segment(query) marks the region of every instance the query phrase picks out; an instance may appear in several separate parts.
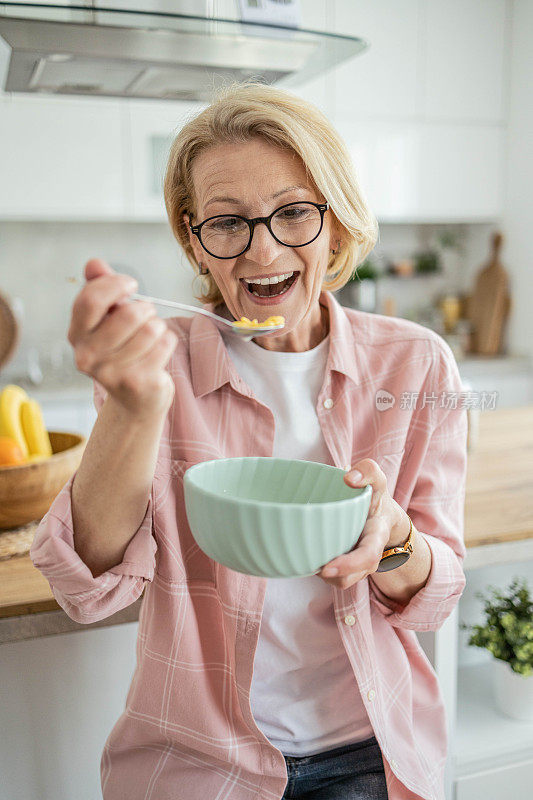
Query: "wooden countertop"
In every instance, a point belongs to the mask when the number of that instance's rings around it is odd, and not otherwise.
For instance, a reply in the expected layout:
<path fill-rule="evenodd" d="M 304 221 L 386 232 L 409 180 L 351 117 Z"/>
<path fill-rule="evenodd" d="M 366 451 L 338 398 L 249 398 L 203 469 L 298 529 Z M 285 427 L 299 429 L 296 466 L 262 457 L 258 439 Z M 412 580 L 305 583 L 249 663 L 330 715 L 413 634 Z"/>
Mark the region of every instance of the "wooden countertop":
<path fill-rule="evenodd" d="M 512 409 L 499 409 L 481 412 L 479 423 L 479 439 L 474 450 L 469 453 L 465 508 L 465 540 L 467 548 L 471 548 L 533 538 L 533 405 Z M 27 615 L 60 609 L 47 581 L 33 565 L 28 554 L 0 562 L 0 618 Z"/>
<path fill-rule="evenodd" d="M 469 453 L 465 505 L 465 543 L 468 548 L 533 538 L 533 405 L 516 408 L 481 412 L 479 423 L 479 439 L 473 451 Z"/>

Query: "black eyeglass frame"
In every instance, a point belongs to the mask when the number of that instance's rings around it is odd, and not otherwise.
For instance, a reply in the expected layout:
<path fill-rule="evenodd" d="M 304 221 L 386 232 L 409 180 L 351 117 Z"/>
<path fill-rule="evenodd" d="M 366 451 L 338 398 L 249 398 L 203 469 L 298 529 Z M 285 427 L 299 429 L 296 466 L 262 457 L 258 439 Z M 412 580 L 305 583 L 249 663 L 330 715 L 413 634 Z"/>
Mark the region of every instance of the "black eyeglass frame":
<path fill-rule="evenodd" d="M 191 232 L 196 235 L 203 249 L 210 255 L 215 258 L 225 260 L 236 258 L 246 252 L 251 246 L 254 230 L 257 224 L 264 223 L 275 241 L 284 246 L 291 247 L 300 247 L 308 245 L 316 239 L 320 234 L 323 228 L 324 214 L 329 208 L 329 203 L 318 203 L 310 201 L 293 201 L 277 208 L 268 216 L 253 218 L 249 218 L 236 214 L 223 214 L 215 215 L 204 220 L 196 226 L 189 225 Z M 271 228 L 271 221 L 274 215 L 286 207 L 296 205 L 301 205 L 306 204 L 311 205 L 318 209 L 320 213 L 320 227 L 316 235 L 307 242 L 300 245 L 288 245 L 276 237 Z M 223 217 L 230 217 L 243 220 L 247 223 L 250 233 L 248 244 L 244 249 L 235 255 L 223 257 L 215 255 L 209 251 L 202 241 L 201 236 L 201 229 L 204 224 L 214 219 Z"/>

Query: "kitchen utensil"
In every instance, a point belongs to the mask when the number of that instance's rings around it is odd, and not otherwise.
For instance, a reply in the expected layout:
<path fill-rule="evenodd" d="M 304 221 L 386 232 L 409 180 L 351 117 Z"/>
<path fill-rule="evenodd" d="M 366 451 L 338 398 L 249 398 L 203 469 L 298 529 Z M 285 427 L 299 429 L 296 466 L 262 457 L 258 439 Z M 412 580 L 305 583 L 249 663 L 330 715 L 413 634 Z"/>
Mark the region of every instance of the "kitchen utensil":
<path fill-rule="evenodd" d="M 208 310 L 178 302 L 151 297 L 136 293 L 132 293 L 127 300 L 138 300 L 150 302 L 157 305 L 179 309 L 201 314 L 210 318 L 220 327 L 226 330 L 228 329 L 237 336 L 247 341 L 280 329 L 284 327 L 284 323 L 259 328 L 236 325 L 234 321 L 228 320 Z M 72 283 L 80 283 L 79 279 L 70 277 L 66 279 Z"/>
<path fill-rule="evenodd" d="M 234 321 L 230 321 L 208 310 L 173 301 L 164 300 L 139 294 L 133 293 L 128 298 L 132 300 L 140 300 L 150 302 L 156 305 L 166 306 L 180 309 L 202 314 L 210 318 L 223 328 L 228 328 L 235 334 L 246 341 L 284 327 L 284 323 L 261 328 L 242 326 L 235 326 Z"/>
<path fill-rule="evenodd" d="M 0 293 L 0 369 L 6 365 L 14 355 L 19 343 L 20 337 L 20 328 L 14 310 L 7 297 Z"/>
<path fill-rule="evenodd" d="M 42 461 L 0 468 L 0 529 L 11 529 L 42 518 L 59 492 L 79 466 L 87 441 L 84 436 L 72 433 L 48 431 L 53 453 L 51 457 Z"/>
<path fill-rule="evenodd" d="M 507 273 L 499 260 L 499 254 L 503 240 L 501 232 L 495 232 L 492 237 L 492 254 L 487 266 L 480 270 L 477 276 L 473 293 L 468 298 L 468 311 L 467 315 L 472 324 L 472 352 L 485 355 L 495 355 L 501 352 L 504 328 L 511 308 L 511 299 L 509 291 L 509 281 Z"/>
<path fill-rule="evenodd" d="M 200 548 L 210 557 L 233 570 L 262 577 L 292 577 L 313 575 L 327 562 L 353 548 L 362 532 L 369 511 L 372 487 L 350 488 L 343 480 L 344 470 L 317 462 L 263 457 L 240 457 L 204 461 L 189 468 L 183 475 L 186 511 L 191 532 Z"/>

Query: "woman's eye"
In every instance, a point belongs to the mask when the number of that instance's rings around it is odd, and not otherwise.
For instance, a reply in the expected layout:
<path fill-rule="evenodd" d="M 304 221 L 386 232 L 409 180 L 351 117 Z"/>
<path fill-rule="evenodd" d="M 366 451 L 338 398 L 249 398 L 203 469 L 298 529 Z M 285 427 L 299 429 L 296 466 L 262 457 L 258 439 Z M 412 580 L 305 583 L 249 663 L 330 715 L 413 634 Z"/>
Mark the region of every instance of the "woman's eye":
<path fill-rule="evenodd" d="M 242 223 L 242 220 L 235 218 L 228 218 L 230 217 L 213 222 L 211 226 L 214 230 L 227 232 L 233 230 L 238 229 Z"/>
<path fill-rule="evenodd" d="M 283 220 L 298 220 L 303 218 L 309 213 L 308 209 L 302 208 L 290 208 L 284 210 L 277 215 L 279 217 Z"/>

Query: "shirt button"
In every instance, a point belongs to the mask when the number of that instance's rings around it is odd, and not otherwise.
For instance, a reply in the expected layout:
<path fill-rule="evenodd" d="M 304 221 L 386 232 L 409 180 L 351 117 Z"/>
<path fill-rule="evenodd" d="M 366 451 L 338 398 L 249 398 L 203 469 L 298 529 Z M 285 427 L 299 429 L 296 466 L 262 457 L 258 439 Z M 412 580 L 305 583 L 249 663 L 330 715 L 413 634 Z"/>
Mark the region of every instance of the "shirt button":
<path fill-rule="evenodd" d="M 332 408 L 333 404 L 333 402 L 332 398 L 328 398 L 326 399 L 325 399 L 323 404 L 326 409 L 328 409 Z"/>
<path fill-rule="evenodd" d="M 368 691 L 367 696 L 369 701 L 372 701 L 375 697 L 376 692 L 372 689 Z M 393 763 L 392 761 L 391 763 Z"/>
<path fill-rule="evenodd" d="M 355 617 L 351 615 L 348 615 L 344 617 L 344 623 L 349 626 L 353 626 L 355 623 Z"/>
<path fill-rule="evenodd" d="M 394 769 L 398 769 L 398 764 L 393 758 L 391 761 L 391 765 Z"/>

